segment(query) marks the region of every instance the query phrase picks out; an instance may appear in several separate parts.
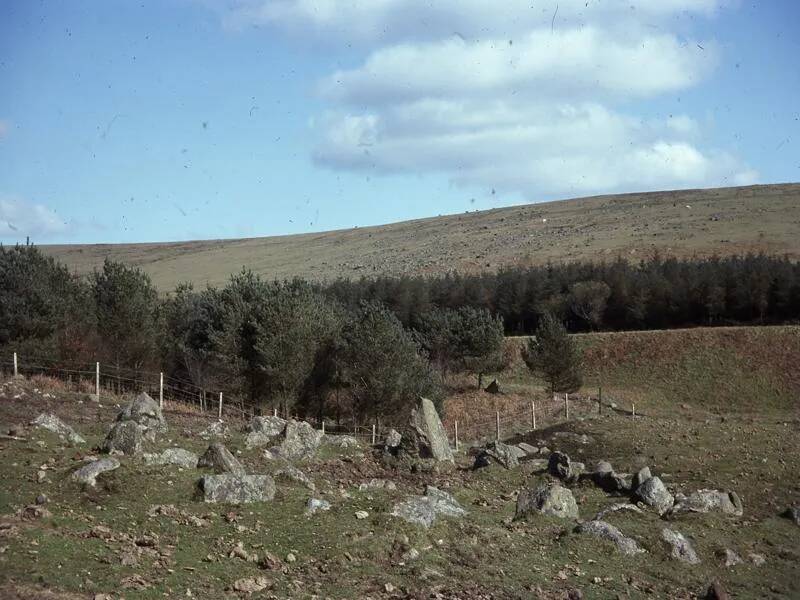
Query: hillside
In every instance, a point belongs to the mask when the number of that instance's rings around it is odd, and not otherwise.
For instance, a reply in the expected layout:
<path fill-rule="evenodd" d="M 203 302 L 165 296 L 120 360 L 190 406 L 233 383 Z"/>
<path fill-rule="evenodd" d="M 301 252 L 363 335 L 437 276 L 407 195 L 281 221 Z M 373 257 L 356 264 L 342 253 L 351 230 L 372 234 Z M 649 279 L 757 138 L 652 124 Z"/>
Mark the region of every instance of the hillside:
<path fill-rule="evenodd" d="M 505 265 L 543 264 L 547 262 L 647 257 L 654 252 L 679 257 L 739 254 L 752 251 L 800 256 L 800 184 L 773 185 L 604 196 L 526 205 L 339 231 L 245 239 L 143 244 L 58 245 L 42 246 L 42 251 L 59 259 L 79 274 L 93 271 L 106 257 L 144 268 L 161 291 L 170 291 L 179 282 L 190 281 L 200 286 L 220 284 L 244 266 L 270 278 L 302 277 L 317 280 L 346 277 L 494 270 Z"/>

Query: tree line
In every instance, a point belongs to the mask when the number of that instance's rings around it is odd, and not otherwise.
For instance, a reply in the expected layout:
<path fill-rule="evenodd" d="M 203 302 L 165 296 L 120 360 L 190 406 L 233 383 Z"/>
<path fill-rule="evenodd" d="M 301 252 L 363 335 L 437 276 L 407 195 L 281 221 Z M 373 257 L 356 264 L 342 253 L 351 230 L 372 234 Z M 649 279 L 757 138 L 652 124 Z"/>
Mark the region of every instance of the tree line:
<path fill-rule="evenodd" d="M 449 274 L 437 277 L 385 277 L 337 280 L 324 288 L 326 294 L 347 306 L 366 300 L 381 302 L 390 308 L 405 326 L 414 327 L 431 307 L 446 308 L 470 307 L 485 310 L 502 318 L 507 335 L 528 335 L 535 331 L 543 314 L 552 314 L 572 332 L 659 329 L 717 325 L 797 323 L 800 319 L 800 264 L 782 256 L 750 255 L 708 259 L 682 259 L 654 257 L 637 263 L 620 260 L 612 262 L 583 262 L 527 267 L 514 267 L 478 274 Z"/>

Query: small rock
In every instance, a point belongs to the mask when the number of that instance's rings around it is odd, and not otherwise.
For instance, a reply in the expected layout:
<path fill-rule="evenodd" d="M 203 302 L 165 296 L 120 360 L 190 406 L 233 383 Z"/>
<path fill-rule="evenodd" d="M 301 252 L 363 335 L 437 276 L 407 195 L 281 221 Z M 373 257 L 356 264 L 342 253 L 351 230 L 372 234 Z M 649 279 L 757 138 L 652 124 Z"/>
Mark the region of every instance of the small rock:
<path fill-rule="evenodd" d="M 763 554 L 751 553 L 748 556 L 751 562 L 756 566 L 762 566 L 766 563 L 766 559 Z"/>
<path fill-rule="evenodd" d="M 201 468 L 205 467 L 214 469 L 215 473 L 230 473 L 240 475 L 245 475 L 245 469 L 241 464 L 222 443 L 216 442 L 211 444 L 205 452 L 197 461 L 197 467 Z"/>
<path fill-rule="evenodd" d="M 546 483 L 535 489 L 526 488 L 519 492 L 517 500 L 515 519 L 519 519 L 529 514 L 536 512 L 561 518 L 574 519 L 578 517 L 578 509 L 577 504 L 571 491 L 557 483 Z"/>
<path fill-rule="evenodd" d="M 677 503 L 673 509 L 674 513 L 687 512 L 693 512 L 706 513 L 714 511 L 718 511 L 728 515 L 741 516 L 743 513 L 743 508 L 741 500 L 736 492 L 728 492 L 704 489 L 695 491 L 688 496 Z"/>
<path fill-rule="evenodd" d="M 96 478 L 103 473 L 114 470 L 120 467 L 120 462 L 114 458 L 109 457 L 96 460 L 88 463 L 72 473 L 71 478 L 80 483 L 94 487 L 96 484 Z"/>
<path fill-rule="evenodd" d="M 234 504 L 240 504 L 273 500 L 275 493 L 275 484 L 271 477 L 264 475 L 242 475 L 231 473 L 222 473 L 224 474 L 206 475 L 200 480 L 199 487 L 203 492 L 205 502 L 212 503 L 220 502 Z"/>
<path fill-rule="evenodd" d="M 683 534 L 667 528 L 662 529 L 662 539 L 670 545 L 672 558 L 676 559 L 689 564 L 699 564 L 700 560 L 692 544 Z"/>
<path fill-rule="evenodd" d="M 641 501 L 648 505 L 653 507 L 662 515 L 673 507 L 674 497 L 668 491 L 659 477 L 650 477 L 636 489 L 635 494 Z"/>
<path fill-rule="evenodd" d="M 330 502 L 323 499 L 309 498 L 306 509 L 305 514 L 310 516 L 314 514 L 319 511 L 326 511 L 330 510 L 331 506 Z"/>
<path fill-rule="evenodd" d="M 724 555 L 725 557 L 725 566 L 729 568 L 743 563 L 743 561 L 739 555 L 734 551 L 730 549 L 725 549 Z"/>
<path fill-rule="evenodd" d="M 45 429 L 57 434 L 60 438 L 68 441 L 72 444 L 85 444 L 84 438 L 77 434 L 73 428 L 65 423 L 55 415 L 51 413 L 42 413 L 35 419 L 31 421 L 30 425 Z"/>
<path fill-rule="evenodd" d="M 627 555 L 632 555 L 645 552 L 635 540 L 626 536 L 616 527 L 604 521 L 598 520 L 594 520 L 578 525 L 575 532 L 588 534 L 613 542 L 621 553 Z"/>
<path fill-rule="evenodd" d="M 366 511 L 361 510 L 355 512 L 355 517 L 360 520 L 361 520 L 365 519 L 369 517 L 369 513 Z"/>
<path fill-rule="evenodd" d="M 783 516 L 787 518 L 792 520 L 795 524 L 800 526 L 800 506 L 791 506 L 784 511 Z"/>
<path fill-rule="evenodd" d="M 271 583 L 269 579 L 263 576 L 256 576 L 258 577 L 245 578 L 234 581 L 233 587 L 234 591 L 250 594 L 261 591 L 270 587 Z"/>
<path fill-rule="evenodd" d="M 296 562 L 297 559 L 296 556 L 292 553 L 291 552 L 287 554 L 286 558 L 286 562 L 288 563 L 292 563 Z"/>

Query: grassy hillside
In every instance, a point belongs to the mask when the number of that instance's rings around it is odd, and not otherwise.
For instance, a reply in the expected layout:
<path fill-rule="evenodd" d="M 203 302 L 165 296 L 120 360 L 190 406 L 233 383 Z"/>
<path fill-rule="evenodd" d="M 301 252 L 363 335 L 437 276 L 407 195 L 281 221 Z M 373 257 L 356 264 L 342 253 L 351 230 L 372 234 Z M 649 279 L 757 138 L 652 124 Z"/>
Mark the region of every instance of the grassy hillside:
<path fill-rule="evenodd" d="M 43 250 L 81 274 L 93 271 L 106 257 L 142 267 L 162 291 L 170 291 L 178 282 L 191 281 L 198 285 L 220 284 L 244 266 L 273 279 L 298 276 L 316 280 L 383 274 L 467 272 L 496 269 L 505 265 L 543 264 L 549 261 L 612 259 L 619 256 L 635 260 L 657 252 L 681 257 L 737 254 L 751 251 L 784 254 L 800 259 L 800 184 L 774 185 L 603 196 L 513 207 L 339 231 L 249 239 L 197 241 L 156 244 L 80 245 L 43 246 Z"/>

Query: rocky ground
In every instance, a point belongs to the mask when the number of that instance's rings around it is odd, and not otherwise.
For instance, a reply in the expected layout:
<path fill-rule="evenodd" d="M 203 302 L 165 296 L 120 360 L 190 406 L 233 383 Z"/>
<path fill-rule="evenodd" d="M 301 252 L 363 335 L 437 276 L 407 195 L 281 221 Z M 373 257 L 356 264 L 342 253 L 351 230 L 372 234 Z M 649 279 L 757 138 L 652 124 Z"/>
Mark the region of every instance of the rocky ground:
<path fill-rule="evenodd" d="M 129 397 L 93 403 L 90 397 L 32 381 L 5 380 L 0 389 L 0 597 L 19 598 L 474 598 L 703 598 L 714 581 L 734 598 L 787 598 L 800 596 L 800 524 L 785 509 L 800 504 L 800 424 L 796 407 L 722 414 L 686 404 L 665 416 L 632 418 L 614 412 L 530 433 L 481 449 L 465 447 L 455 455 L 434 440 L 437 419 L 421 406 L 397 450 L 373 449 L 349 440 L 324 438 L 306 425 L 272 422 L 211 424 L 209 417 L 165 410 L 162 416 L 144 401 L 134 405 Z"/>

